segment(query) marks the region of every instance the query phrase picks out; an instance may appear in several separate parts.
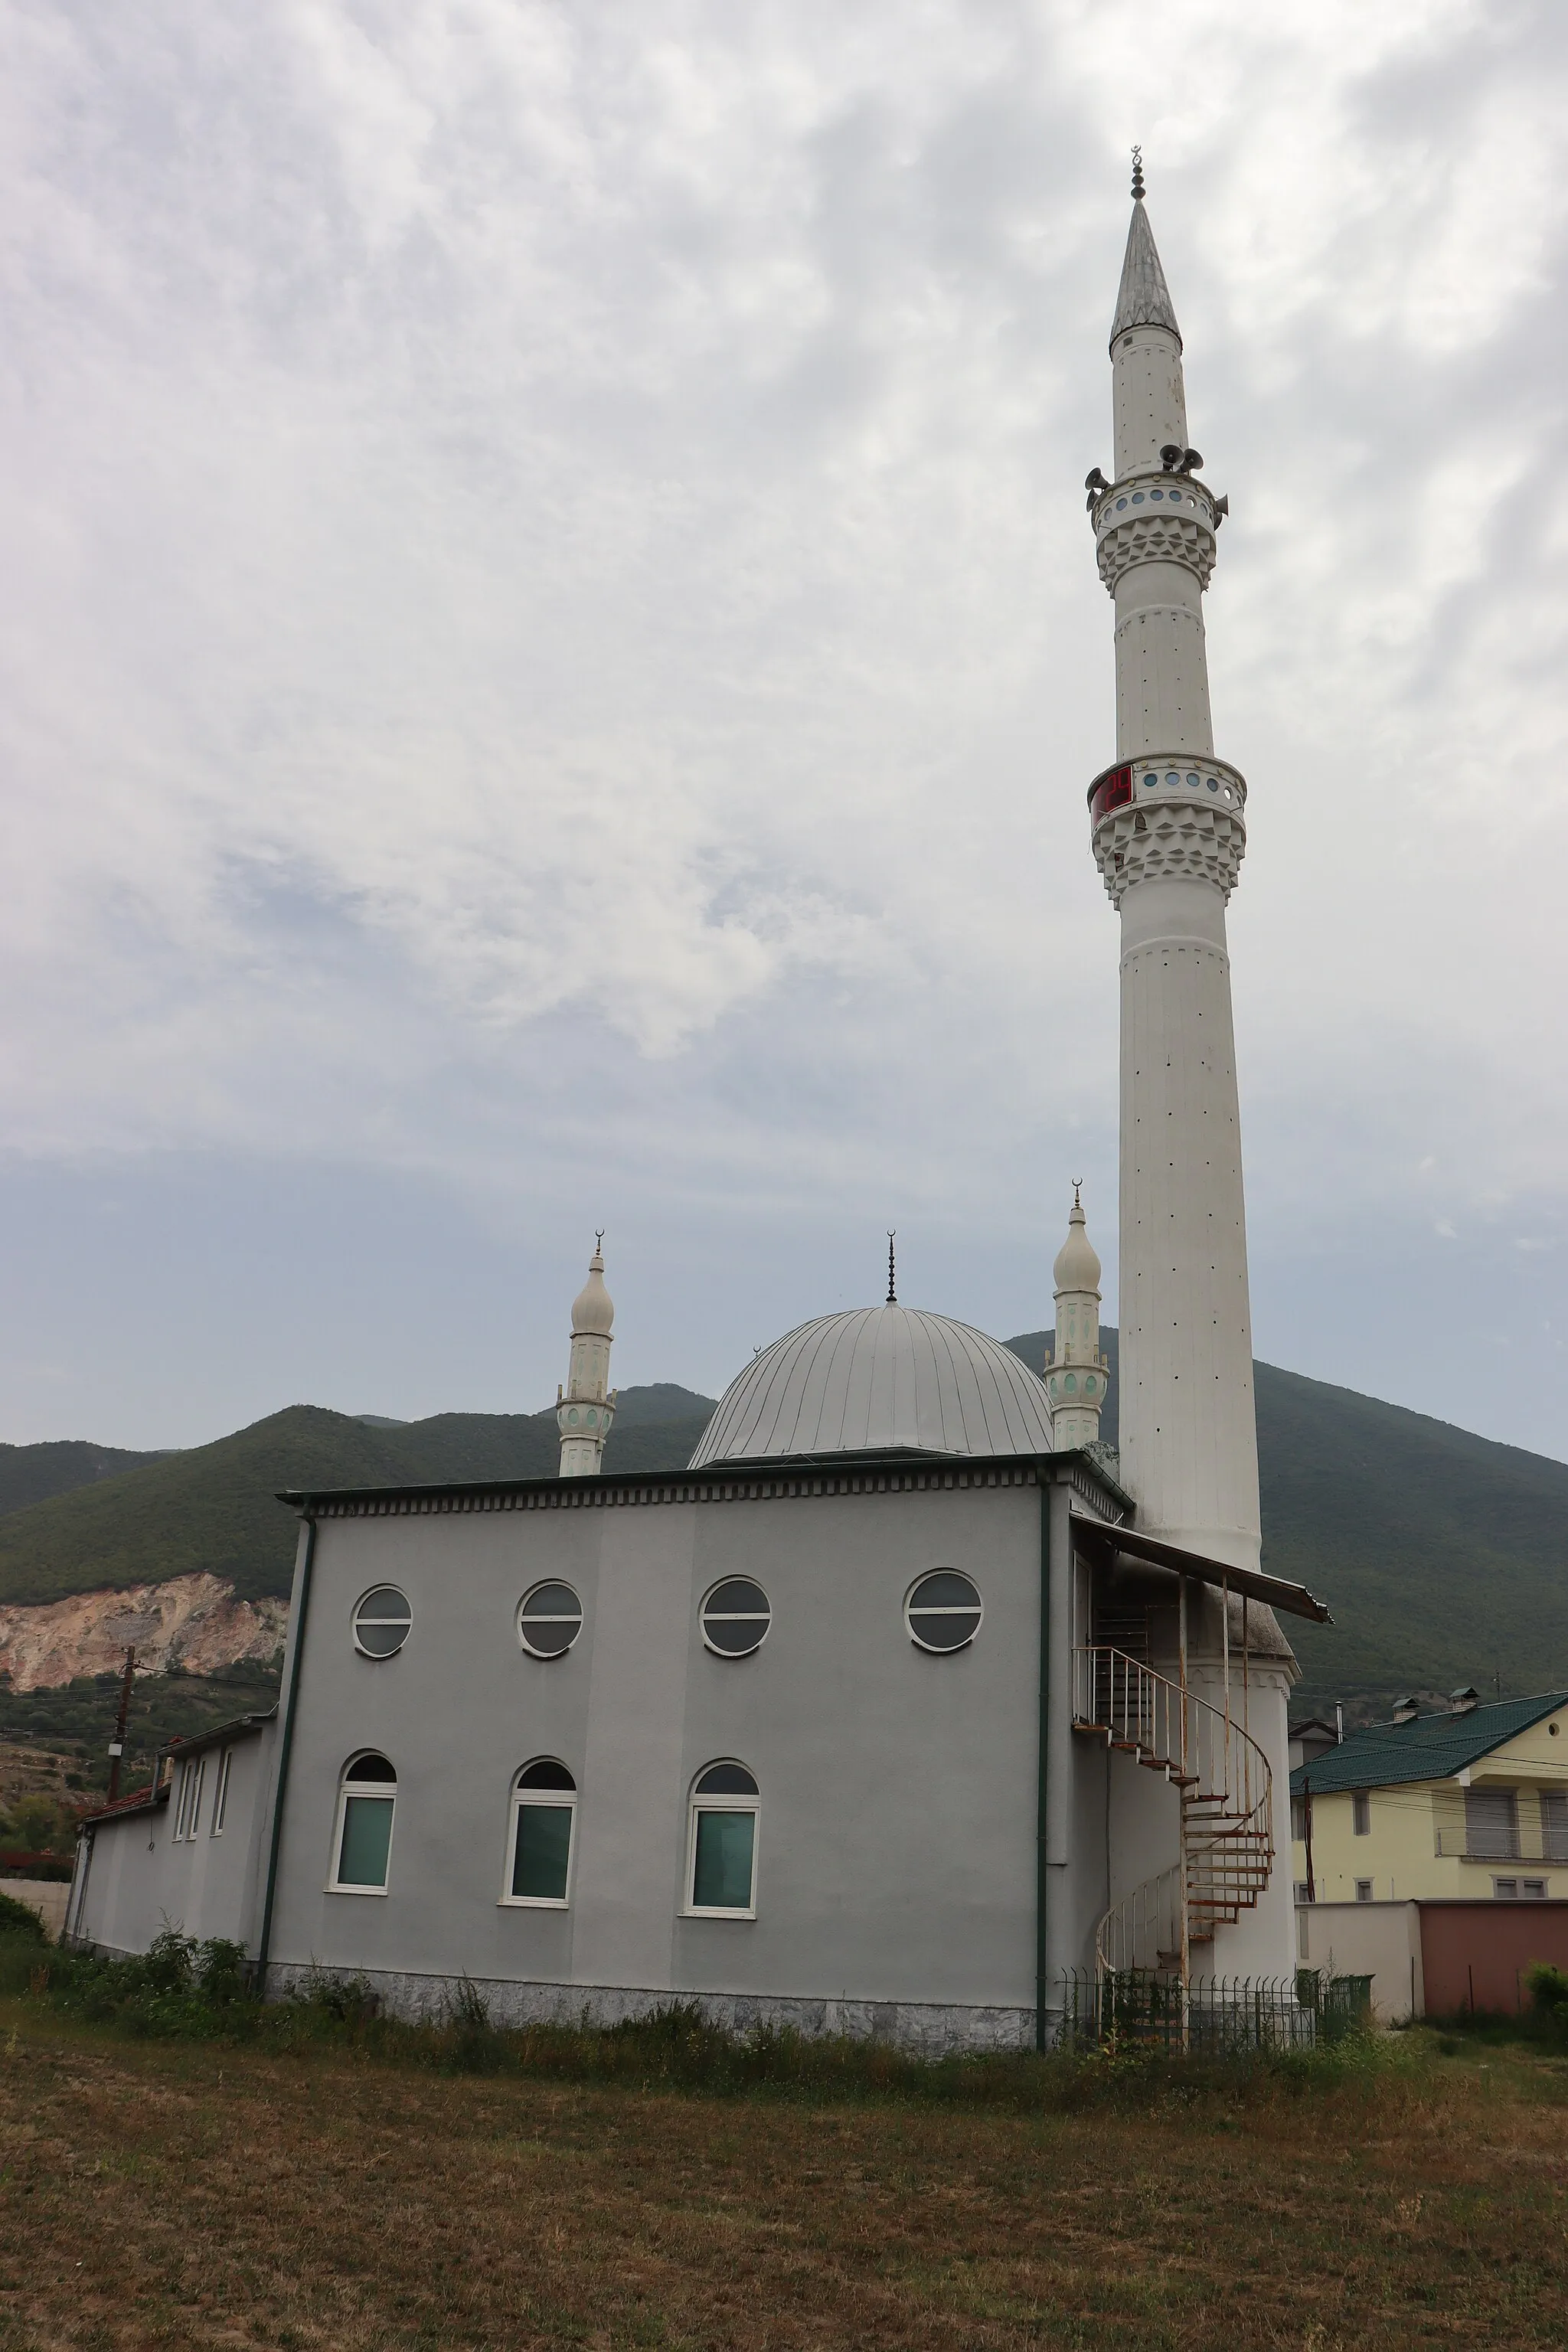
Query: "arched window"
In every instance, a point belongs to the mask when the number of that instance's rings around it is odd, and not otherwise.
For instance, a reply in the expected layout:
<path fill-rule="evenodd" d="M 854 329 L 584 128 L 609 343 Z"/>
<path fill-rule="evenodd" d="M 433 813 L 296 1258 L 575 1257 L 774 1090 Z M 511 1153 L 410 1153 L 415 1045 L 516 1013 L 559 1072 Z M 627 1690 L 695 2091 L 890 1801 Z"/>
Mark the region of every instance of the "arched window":
<path fill-rule="evenodd" d="M 540 1758 L 526 1765 L 514 1780 L 509 1872 L 503 1903 L 537 1907 L 564 1908 L 568 1901 L 577 1787 L 570 1770 L 556 1759 Z"/>
<path fill-rule="evenodd" d="M 366 1895 L 385 1894 L 396 1793 L 396 1774 L 389 1760 L 376 1752 L 363 1752 L 350 1760 L 342 1778 L 333 1846 L 333 1870 L 328 1891 Z"/>
<path fill-rule="evenodd" d="M 687 1892 L 689 1911 L 706 1916 L 755 1917 L 757 1843 L 760 1799 L 757 1781 L 746 1767 L 731 1759 L 709 1765 L 695 1780 L 690 1799 Z"/>

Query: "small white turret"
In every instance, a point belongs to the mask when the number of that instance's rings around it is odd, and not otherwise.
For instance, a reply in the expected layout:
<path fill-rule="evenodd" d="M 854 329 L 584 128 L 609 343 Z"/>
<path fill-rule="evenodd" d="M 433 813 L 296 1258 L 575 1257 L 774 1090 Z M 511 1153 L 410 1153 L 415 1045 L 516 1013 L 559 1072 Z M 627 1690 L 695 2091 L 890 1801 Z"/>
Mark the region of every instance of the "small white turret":
<path fill-rule="evenodd" d="M 600 1470 L 605 1445 L 615 1417 L 616 1391 L 608 1388 L 608 1367 L 615 1307 L 604 1282 L 603 1231 L 597 1234 L 587 1281 L 574 1304 L 569 1375 L 565 1390 L 558 1390 L 557 1420 L 561 1441 L 560 1476 L 595 1475 Z"/>
<path fill-rule="evenodd" d="M 1058 1452 L 1098 1442 L 1100 1412 L 1106 1400 L 1109 1362 L 1100 1352 L 1099 1329 L 1101 1264 L 1088 1237 L 1080 1197 L 1081 1182 L 1077 1181 L 1067 1240 L 1054 1263 L 1056 1324 L 1053 1352 L 1047 1364 L 1046 1380 L 1051 1402 L 1053 1443 Z"/>

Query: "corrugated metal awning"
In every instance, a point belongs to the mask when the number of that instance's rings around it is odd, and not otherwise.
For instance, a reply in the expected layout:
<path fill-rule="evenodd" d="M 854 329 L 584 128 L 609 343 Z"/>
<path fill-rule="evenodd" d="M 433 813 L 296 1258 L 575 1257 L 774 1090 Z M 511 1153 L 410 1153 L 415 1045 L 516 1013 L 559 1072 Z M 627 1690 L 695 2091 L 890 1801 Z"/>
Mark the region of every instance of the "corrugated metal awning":
<path fill-rule="evenodd" d="M 1303 1586 L 1271 1576 L 1261 1570 L 1247 1570 L 1185 1550 L 1129 1527 L 1092 1519 L 1075 1512 L 1070 1517 L 1074 1538 L 1088 1548 L 1125 1554 L 1193 1578 L 1216 1588 L 1226 1588 L 1268 1604 L 1277 1612 L 1322 1623 L 1333 1622 L 1328 1608 Z"/>

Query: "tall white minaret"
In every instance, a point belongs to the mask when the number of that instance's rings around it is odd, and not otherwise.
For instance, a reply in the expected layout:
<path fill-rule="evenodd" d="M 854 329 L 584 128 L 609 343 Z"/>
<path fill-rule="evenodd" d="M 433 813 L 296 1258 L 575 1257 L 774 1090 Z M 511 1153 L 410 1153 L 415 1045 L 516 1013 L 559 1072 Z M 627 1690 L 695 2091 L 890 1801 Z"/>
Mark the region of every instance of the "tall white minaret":
<path fill-rule="evenodd" d="M 1051 1403 L 1053 1446 L 1058 1452 L 1098 1442 L 1101 1410 L 1106 1399 L 1108 1365 L 1099 1345 L 1100 1260 L 1089 1241 L 1079 1181 L 1075 1181 L 1068 1237 L 1054 1265 L 1056 1322 L 1053 1350 L 1045 1373 Z"/>
<path fill-rule="evenodd" d="M 615 1414 L 616 1392 L 607 1386 L 614 1307 L 604 1281 L 603 1233 L 598 1233 L 585 1286 L 574 1303 L 568 1383 L 563 1391 L 558 1390 L 557 1419 L 561 1443 L 559 1475 L 563 1477 L 597 1474 Z"/>
<path fill-rule="evenodd" d="M 1093 854 L 1121 920 L 1121 1164 L 1119 1305 L 1121 1474 L 1147 1531 L 1235 1565 L 1258 1565 L 1259 1499 L 1242 1168 L 1225 908 L 1245 849 L 1245 779 L 1213 753 L 1202 598 L 1215 562 L 1216 532 L 1227 507 L 1198 479 L 1199 454 L 1188 446 L 1180 332 L 1145 211 L 1142 168 L 1135 155 L 1132 215 L 1112 331 L 1115 479 L 1089 478 L 1100 573 L 1116 604 L 1117 763 L 1097 778 L 1089 794 Z"/>

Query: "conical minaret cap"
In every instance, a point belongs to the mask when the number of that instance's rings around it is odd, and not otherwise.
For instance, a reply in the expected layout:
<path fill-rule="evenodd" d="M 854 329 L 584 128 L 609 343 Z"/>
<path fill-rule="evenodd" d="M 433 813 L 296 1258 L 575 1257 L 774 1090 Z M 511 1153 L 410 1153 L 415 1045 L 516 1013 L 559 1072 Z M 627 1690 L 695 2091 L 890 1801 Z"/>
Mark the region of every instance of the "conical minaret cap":
<path fill-rule="evenodd" d="M 588 1280 L 574 1303 L 572 1328 L 574 1337 L 584 1335 L 609 1335 L 612 1329 L 615 1309 L 604 1281 L 604 1264 L 601 1248 L 597 1244 L 590 1264 Z"/>
<path fill-rule="evenodd" d="M 1131 328 L 1152 325 L 1167 329 L 1175 335 L 1180 347 L 1181 337 L 1165 278 L 1147 216 L 1142 194 L 1134 201 L 1110 341 L 1112 349 L 1118 338 Z"/>
<path fill-rule="evenodd" d="M 1088 1238 L 1085 1215 L 1079 1200 L 1076 1196 L 1069 1217 L 1069 1233 L 1054 1263 L 1053 1276 L 1056 1294 L 1088 1293 L 1098 1295 L 1102 1265 Z"/>

